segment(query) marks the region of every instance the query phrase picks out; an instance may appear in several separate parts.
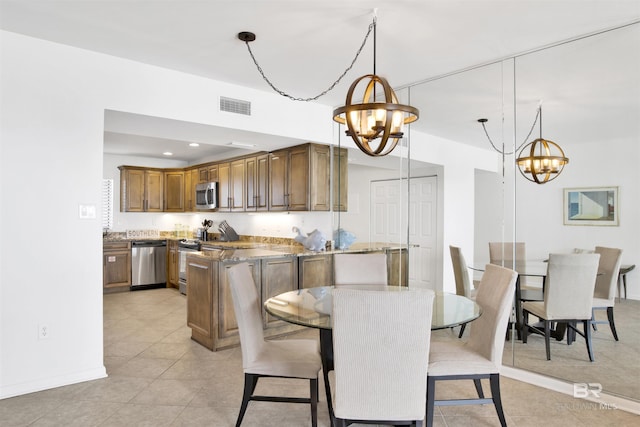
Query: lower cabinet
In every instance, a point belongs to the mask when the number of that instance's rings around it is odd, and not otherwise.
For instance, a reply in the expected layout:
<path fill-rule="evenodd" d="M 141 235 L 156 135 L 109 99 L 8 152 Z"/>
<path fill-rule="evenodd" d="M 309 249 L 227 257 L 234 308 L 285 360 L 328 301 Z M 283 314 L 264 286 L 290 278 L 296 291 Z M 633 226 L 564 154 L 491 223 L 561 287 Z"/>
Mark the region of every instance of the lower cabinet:
<path fill-rule="evenodd" d="M 131 283 L 131 249 L 130 242 L 103 242 L 103 292 L 129 291 Z"/>
<path fill-rule="evenodd" d="M 302 256 L 298 257 L 298 282 L 300 288 L 307 288 L 333 285 L 333 256 L 330 254 L 322 254 L 316 255 Z"/>
<path fill-rule="evenodd" d="M 213 351 L 239 345 L 240 341 L 231 292 L 227 276 L 227 269 L 240 262 L 248 262 L 252 269 L 258 293 L 261 297 L 261 305 L 268 298 L 283 292 L 297 289 L 297 258 L 290 256 L 271 258 L 253 259 L 246 261 L 221 261 L 203 256 L 187 254 L 187 280 L 189 288 L 187 295 L 187 324 L 192 330 L 192 339 Z M 263 309 L 262 316 L 264 320 L 265 338 L 300 330 L 302 327 L 268 318 Z"/>
<path fill-rule="evenodd" d="M 168 239 L 167 242 L 167 268 L 168 270 L 167 274 L 168 282 L 169 287 L 179 288 L 179 240 Z"/>

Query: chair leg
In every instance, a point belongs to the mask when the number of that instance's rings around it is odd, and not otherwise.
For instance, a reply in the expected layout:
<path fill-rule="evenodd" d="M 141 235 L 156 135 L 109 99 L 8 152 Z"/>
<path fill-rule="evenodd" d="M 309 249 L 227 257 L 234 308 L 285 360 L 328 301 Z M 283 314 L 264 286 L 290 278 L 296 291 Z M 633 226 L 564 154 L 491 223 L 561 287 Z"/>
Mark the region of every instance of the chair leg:
<path fill-rule="evenodd" d="M 433 427 L 433 422 L 435 403 L 435 378 L 427 376 L 427 381 L 426 416 L 426 427 Z"/>
<path fill-rule="evenodd" d="M 550 321 L 546 320 L 544 320 L 544 332 L 545 340 L 546 354 L 547 360 L 550 360 Z"/>
<path fill-rule="evenodd" d="M 502 427 L 506 427 L 507 425 L 505 417 L 503 411 L 501 400 L 500 389 L 499 374 L 490 374 L 490 383 L 492 398 L 494 405 Z"/>
<path fill-rule="evenodd" d="M 479 379 L 474 379 L 474 384 L 478 395 L 480 399 L 484 399 L 484 395 L 481 380 Z"/>
<path fill-rule="evenodd" d="M 466 324 L 462 324 L 460 328 L 460 332 L 459 333 L 458 338 L 462 338 L 463 335 L 465 330 Z"/>
<path fill-rule="evenodd" d="M 597 331 L 597 326 L 595 322 L 596 319 L 595 314 L 595 309 L 592 308 L 592 327 L 594 331 Z"/>
<path fill-rule="evenodd" d="M 310 379 L 310 399 L 311 413 L 312 427 L 317 427 L 317 417 L 318 395 L 318 379 Z"/>
<path fill-rule="evenodd" d="M 594 363 L 594 358 L 592 346 L 591 330 L 589 326 L 591 322 L 590 320 L 583 320 L 585 339 L 588 353 L 590 361 Z"/>
<path fill-rule="evenodd" d="M 523 311 L 523 319 L 521 327 L 521 336 L 523 344 L 527 344 L 528 328 L 528 313 L 527 311 Z"/>
<path fill-rule="evenodd" d="M 257 375 L 245 373 L 243 398 L 239 414 L 236 423 L 236 427 L 240 427 L 247 408 L 248 404 L 253 393 L 255 389 L 259 378 Z"/>
<path fill-rule="evenodd" d="M 615 340 L 619 341 L 617 333 L 615 326 L 614 318 L 613 307 L 607 307 L 607 315 L 609 323 L 609 325 Z"/>

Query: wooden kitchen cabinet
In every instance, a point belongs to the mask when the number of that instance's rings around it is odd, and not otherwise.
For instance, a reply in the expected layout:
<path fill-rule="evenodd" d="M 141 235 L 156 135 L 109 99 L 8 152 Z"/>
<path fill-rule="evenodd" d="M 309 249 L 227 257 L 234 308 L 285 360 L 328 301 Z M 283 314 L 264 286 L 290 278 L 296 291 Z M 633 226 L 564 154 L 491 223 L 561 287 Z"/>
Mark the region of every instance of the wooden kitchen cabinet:
<path fill-rule="evenodd" d="M 125 166 L 119 166 L 121 172 L 120 181 L 120 210 L 124 212 L 163 212 L 164 202 L 164 173 L 162 170 Z"/>
<path fill-rule="evenodd" d="M 307 288 L 333 285 L 333 256 L 330 254 L 318 254 L 320 255 L 298 256 L 298 285 L 300 289 Z"/>
<path fill-rule="evenodd" d="M 245 163 L 244 159 L 240 159 L 229 162 L 218 164 L 218 190 L 219 194 L 218 209 L 219 212 L 236 212 L 245 210 Z"/>
<path fill-rule="evenodd" d="M 198 183 L 204 183 L 218 181 L 218 164 L 208 164 L 203 166 L 198 169 Z"/>
<path fill-rule="evenodd" d="M 347 212 L 348 208 L 348 149 L 345 148 L 333 147 L 333 170 L 332 175 L 333 187 L 333 211 L 338 212 Z"/>
<path fill-rule="evenodd" d="M 103 292 L 129 291 L 131 283 L 131 249 L 130 242 L 103 242 Z"/>
<path fill-rule="evenodd" d="M 167 265 L 167 274 L 169 287 L 179 289 L 179 240 L 168 239 L 167 242 L 167 258 L 168 256 Z"/>
<path fill-rule="evenodd" d="M 307 211 L 311 210 L 324 211 L 330 210 L 330 192 L 329 181 L 330 161 L 329 146 L 314 144 L 305 144 L 269 153 L 269 211 Z"/>
<path fill-rule="evenodd" d="M 212 350 L 217 349 L 216 344 L 216 330 L 218 299 L 218 261 L 210 259 L 194 257 L 187 255 L 187 281 L 189 288 L 187 295 L 187 324 L 192 330 L 192 339 L 206 347 Z"/>
<path fill-rule="evenodd" d="M 199 169 L 191 169 L 189 170 L 185 170 L 184 175 L 184 208 L 185 212 L 195 212 L 196 210 L 195 203 L 196 205 L 195 194 L 195 188 L 199 181 Z"/>
<path fill-rule="evenodd" d="M 263 258 L 261 262 L 262 292 L 262 296 L 261 303 L 264 304 L 267 299 L 278 295 L 284 292 L 286 292 L 298 289 L 297 258 L 290 256 L 284 257 L 268 258 Z M 263 310 L 264 329 L 275 328 L 283 325 L 287 323 L 268 314 Z"/>
<path fill-rule="evenodd" d="M 164 175 L 164 212 L 185 212 L 185 172 L 181 170 L 180 171 L 170 170 L 165 170 Z"/>
<path fill-rule="evenodd" d="M 268 169 L 269 157 L 266 153 L 261 155 L 249 157 L 245 159 L 245 211 L 264 211 L 268 210 L 268 179 L 269 181 Z"/>

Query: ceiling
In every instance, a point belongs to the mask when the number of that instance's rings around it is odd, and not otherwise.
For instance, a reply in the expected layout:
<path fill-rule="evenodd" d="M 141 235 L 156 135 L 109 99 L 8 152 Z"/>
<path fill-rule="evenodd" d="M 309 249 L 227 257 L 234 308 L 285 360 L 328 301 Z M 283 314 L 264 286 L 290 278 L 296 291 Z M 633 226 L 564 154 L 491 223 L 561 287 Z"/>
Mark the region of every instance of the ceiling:
<path fill-rule="evenodd" d="M 484 64 L 587 34 L 640 20 L 640 0 L 499 0 L 453 1 L 435 0 L 367 0 L 304 2 L 293 0 L 267 0 L 191 1 L 187 0 L 91 1 L 2 1 L 0 5 L 0 27 L 5 30 L 261 90 L 271 91 L 256 69 L 243 42 L 236 39 L 239 31 L 252 31 L 258 36 L 251 46 L 261 67 L 276 87 L 296 97 L 312 97 L 324 91 L 347 68 L 363 40 L 376 8 L 378 22 L 376 70 L 398 88 L 478 65 Z M 231 141 L 256 142 L 256 150 L 275 148 L 276 140 L 246 132 L 117 112 L 107 112 L 105 126 L 105 152 L 156 157 L 163 151 L 174 151 L 174 158 L 189 161 L 216 155 L 232 155 L 239 149 L 229 145 Z M 461 130 L 466 127 L 447 119 L 454 112 L 421 110 L 421 119 L 414 125 L 429 133 L 469 143 L 486 144 L 486 139 L 477 138 L 477 123 L 473 124 L 474 138 Z M 348 87 L 355 78 L 372 71 L 373 44 L 371 38 L 353 67 L 335 89 L 316 101 L 332 106 L 342 105 Z M 485 113 L 475 105 L 475 111 L 454 113 L 467 124 Z M 576 88 L 594 88 L 593 81 L 575 81 Z M 417 91 L 412 96 L 412 104 L 421 102 Z M 188 148 L 189 142 L 200 142 L 198 149 Z M 619 99 L 620 103 L 638 101 L 632 99 Z M 637 72 L 636 63 L 630 69 Z"/>

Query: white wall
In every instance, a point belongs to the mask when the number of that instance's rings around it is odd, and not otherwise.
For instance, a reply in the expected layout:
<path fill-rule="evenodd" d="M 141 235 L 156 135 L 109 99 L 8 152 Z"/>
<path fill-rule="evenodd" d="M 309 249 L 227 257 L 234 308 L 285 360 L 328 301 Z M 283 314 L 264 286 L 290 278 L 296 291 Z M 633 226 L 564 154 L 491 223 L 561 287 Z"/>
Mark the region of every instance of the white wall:
<path fill-rule="evenodd" d="M 214 125 L 220 125 L 330 144 L 332 128 L 331 121 L 316 118 L 331 117 L 330 107 L 308 103 L 301 105 L 272 94 L 248 89 L 2 31 L 0 48 L 2 68 L 0 179 L 0 398 L 16 395 L 105 376 L 103 360 L 102 311 L 102 231 L 99 219 L 78 219 L 79 204 L 95 205 L 99 213 L 103 162 L 103 123 L 105 108 Z M 239 117 L 218 112 L 218 99 L 220 95 L 252 101 L 252 117 Z M 38 325 L 49 325 L 51 336 L 46 340 L 38 340 Z"/>

